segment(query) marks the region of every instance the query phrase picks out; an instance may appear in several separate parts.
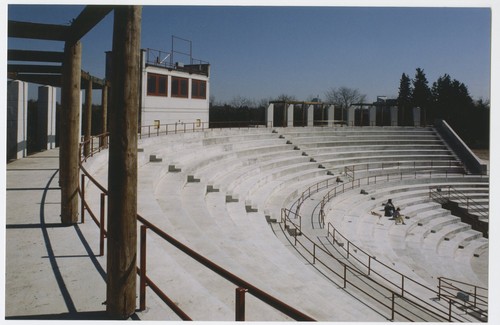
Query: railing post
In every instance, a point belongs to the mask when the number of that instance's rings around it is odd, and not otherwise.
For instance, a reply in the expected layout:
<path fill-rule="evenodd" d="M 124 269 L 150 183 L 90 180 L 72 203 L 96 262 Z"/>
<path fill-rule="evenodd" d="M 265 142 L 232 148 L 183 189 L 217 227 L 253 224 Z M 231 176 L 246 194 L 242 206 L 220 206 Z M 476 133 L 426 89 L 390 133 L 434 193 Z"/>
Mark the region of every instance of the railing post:
<path fill-rule="evenodd" d="M 440 276 L 438 279 L 438 297 L 437 297 L 439 301 L 441 298 L 441 285 L 442 279 Z"/>
<path fill-rule="evenodd" d="M 81 177 L 81 216 L 81 223 L 85 223 L 85 184 L 85 174 L 82 174 Z"/>
<path fill-rule="evenodd" d="M 401 291 L 401 296 L 404 297 L 404 290 L 405 292 L 404 287 L 404 283 L 405 277 L 406 276 L 402 275 Z"/>
<path fill-rule="evenodd" d="M 101 193 L 100 200 L 100 243 L 99 256 L 104 256 L 104 243 L 105 233 L 104 229 L 105 221 L 105 210 L 106 212 L 105 205 L 105 199 L 106 195 L 105 193 Z"/>
<path fill-rule="evenodd" d="M 244 288 L 240 287 L 238 287 L 235 292 L 236 296 L 235 303 L 235 321 L 245 321 L 245 294 L 248 290 Z"/>
<path fill-rule="evenodd" d="M 315 264 L 316 257 L 315 256 L 316 249 L 316 245 L 317 244 L 313 243 L 313 263 L 311 264 Z"/>
<path fill-rule="evenodd" d="M 368 257 L 368 275 L 372 274 L 371 273 L 371 259 L 372 259 L 370 255 Z"/>
<path fill-rule="evenodd" d="M 347 266 L 348 265 L 344 264 L 344 274 L 343 283 L 343 287 L 345 290 L 347 283 Z"/>
<path fill-rule="evenodd" d="M 478 307 L 477 306 L 477 286 L 474 286 L 474 308 Z"/>
<path fill-rule="evenodd" d="M 391 311 L 391 320 L 394 320 L 395 314 L 395 294 L 396 293 L 392 292 L 392 296 Z"/>
<path fill-rule="evenodd" d="M 142 311 L 146 309 L 146 234 L 147 226 L 141 225 L 140 238 L 140 310 Z"/>
<path fill-rule="evenodd" d="M 451 322 L 452 320 L 452 301 L 453 300 L 449 299 L 448 315 L 448 321 Z"/>

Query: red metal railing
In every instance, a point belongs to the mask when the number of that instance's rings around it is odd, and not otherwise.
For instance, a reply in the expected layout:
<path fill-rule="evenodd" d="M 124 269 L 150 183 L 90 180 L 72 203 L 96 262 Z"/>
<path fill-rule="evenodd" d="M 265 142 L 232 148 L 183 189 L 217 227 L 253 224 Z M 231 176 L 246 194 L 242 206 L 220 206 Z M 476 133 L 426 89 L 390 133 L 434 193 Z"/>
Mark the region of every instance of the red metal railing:
<path fill-rule="evenodd" d="M 202 265 L 236 286 L 235 293 L 235 321 L 245 321 L 245 294 L 249 293 L 264 303 L 293 319 L 299 321 L 314 321 L 314 319 L 240 278 L 191 249 L 163 231 L 147 220 L 138 214 L 136 219 L 141 223 L 140 232 L 140 257 L 137 272 L 140 277 L 139 296 L 139 303 L 141 311 L 146 308 L 146 287 L 148 287 L 183 320 L 191 320 L 191 319 L 147 274 L 146 264 L 147 260 L 146 250 L 147 240 L 147 231 L 149 230 L 159 237 Z M 106 211 L 105 206 L 107 191 L 83 166 L 88 157 L 82 155 L 80 164 L 81 178 L 81 182 L 79 185 L 79 192 L 81 200 L 81 222 L 85 223 L 85 211 L 87 211 L 100 230 L 99 255 L 104 255 L 105 240 L 107 233 L 105 229 L 105 218 Z M 100 214 L 99 219 L 95 214 L 85 198 L 85 185 L 86 179 L 100 191 Z M 95 137 L 89 140 L 91 144 L 95 138 L 107 137 L 107 134 Z M 91 150 L 89 155 L 92 155 L 97 151 Z M 79 150 L 83 150 L 84 143 L 82 143 Z"/>
<path fill-rule="evenodd" d="M 240 122 L 236 121 L 230 122 L 203 122 L 180 123 L 161 124 L 153 125 L 140 126 L 138 136 L 140 140 L 144 137 L 149 137 L 172 134 L 209 131 L 220 129 L 251 129 L 259 127 L 270 127 L 270 123 L 262 122 Z"/>

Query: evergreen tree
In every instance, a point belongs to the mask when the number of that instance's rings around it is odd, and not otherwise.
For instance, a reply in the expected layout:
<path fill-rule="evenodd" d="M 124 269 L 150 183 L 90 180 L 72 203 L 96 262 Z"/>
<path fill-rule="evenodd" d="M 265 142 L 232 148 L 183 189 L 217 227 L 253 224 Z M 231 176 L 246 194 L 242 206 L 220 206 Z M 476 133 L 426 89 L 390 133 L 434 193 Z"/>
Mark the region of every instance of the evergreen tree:
<path fill-rule="evenodd" d="M 400 82 L 398 98 L 397 97 L 398 104 L 398 108 L 401 113 L 401 119 L 402 125 L 409 125 L 410 121 L 411 111 L 411 104 L 412 96 L 411 81 L 408 75 L 403 72 Z"/>
<path fill-rule="evenodd" d="M 415 77 L 413 80 L 412 105 L 414 107 L 420 107 L 424 112 L 424 123 L 432 122 L 434 118 L 432 112 L 428 112 L 432 102 L 432 97 L 430 88 L 429 88 L 427 79 L 423 69 L 417 67 Z"/>

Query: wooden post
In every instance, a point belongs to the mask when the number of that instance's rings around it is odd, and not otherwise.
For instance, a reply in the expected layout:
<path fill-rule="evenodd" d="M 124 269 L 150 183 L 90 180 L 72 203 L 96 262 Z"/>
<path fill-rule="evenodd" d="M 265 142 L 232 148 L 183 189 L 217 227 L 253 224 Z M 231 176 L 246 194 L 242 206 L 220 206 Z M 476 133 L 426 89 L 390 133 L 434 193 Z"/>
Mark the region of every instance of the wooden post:
<path fill-rule="evenodd" d="M 138 6 L 117 6 L 114 10 L 113 44 L 112 48 L 113 62 L 113 72 L 111 80 L 111 87 L 110 123 L 108 185 L 107 279 L 107 287 L 106 310 L 109 317 L 116 319 L 126 319 L 134 313 L 136 308 L 136 270 L 137 248 L 137 141 L 139 97 L 140 85 L 140 44 L 141 16 L 142 8 Z"/>
<path fill-rule="evenodd" d="M 84 139 L 85 143 L 84 148 L 84 156 L 87 157 L 90 155 L 90 141 L 91 137 L 92 117 L 92 79 L 89 75 L 89 79 L 87 82 L 85 102 L 85 116 Z"/>
<path fill-rule="evenodd" d="M 105 84 L 102 89 L 101 106 L 102 104 L 102 114 L 101 118 L 102 124 L 102 128 L 101 133 L 104 134 L 107 132 L 107 124 L 108 96 L 108 88 L 107 84 Z M 100 144 L 101 146 L 106 147 L 107 145 L 107 139 L 105 136 L 103 139 L 102 137 L 102 141 Z"/>
<path fill-rule="evenodd" d="M 61 197 L 61 222 L 64 224 L 75 224 L 78 220 L 78 199 L 79 167 L 80 113 L 80 94 L 81 72 L 81 55 L 82 51 L 80 42 L 72 43 L 65 43 L 63 66 L 61 100 L 62 104 L 60 130 L 62 135 L 60 138 L 60 175 Z"/>

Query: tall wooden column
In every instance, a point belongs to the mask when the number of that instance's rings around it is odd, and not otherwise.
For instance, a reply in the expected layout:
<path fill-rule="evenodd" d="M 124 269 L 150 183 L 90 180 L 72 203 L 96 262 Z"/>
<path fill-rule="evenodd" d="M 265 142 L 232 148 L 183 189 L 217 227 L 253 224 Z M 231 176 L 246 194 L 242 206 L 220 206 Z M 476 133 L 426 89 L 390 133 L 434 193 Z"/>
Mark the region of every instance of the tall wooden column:
<path fill-rule="evenodd" d="M 92 85 L 93 85 L 91 76 L 87 81 L 87 85 L 85 93 L 86 94 L 85 99 L 85 104 L 84 137 L 85 144 L 84 147 L 84 153 L 85 157 L 89 156 L 90 152 L 90 143 L 92 123 Z"/>
<path fill-rule="evenodd" d="M 108 187 L 107 271 L 107 312 L 110 317 L 117 319 L 125 319 L 135 312 L 136 304 L 137 207 L 137 140 L 140 81 L 140 37 L 142 8 L 138 6 L 117 6 L 114 11 L 114 21 L 112 55 L 113 70 L 111 84 L 110 125 Z"/>
<path fill-rule="evenodd" d="M 108 105 L 108 88 L 107 84 L 105 84 L 102 89 L 101 104 L 102 109 L 101 122 L 102 128 L 100 133 L 103 134 L 107 132 L 108 131 L 107 126 Z M 102 146 L 107 146 L 107 139 L 105 136 L 103 139 L 102 137 L 102 142 L 99 144 Z"/>
<path fill-rule="evenodd" d="M 75 224 L 78 220 L 78 202 L 79 166 L 80 114 L 81 58 L 82 51 L 80 42 L 66 42 L 64 51 L 64 55 L 62 79 L 61 102 L 62 104 L 60 129 L 62 136 L 60 138 L 60 171 L 61 201 L 61 222 L 64 224 Z"/>

